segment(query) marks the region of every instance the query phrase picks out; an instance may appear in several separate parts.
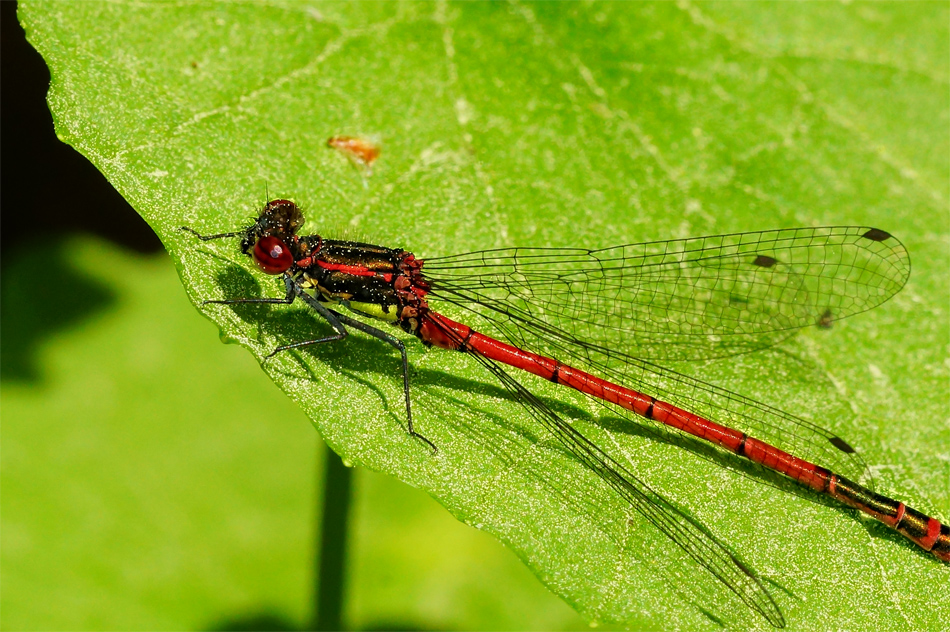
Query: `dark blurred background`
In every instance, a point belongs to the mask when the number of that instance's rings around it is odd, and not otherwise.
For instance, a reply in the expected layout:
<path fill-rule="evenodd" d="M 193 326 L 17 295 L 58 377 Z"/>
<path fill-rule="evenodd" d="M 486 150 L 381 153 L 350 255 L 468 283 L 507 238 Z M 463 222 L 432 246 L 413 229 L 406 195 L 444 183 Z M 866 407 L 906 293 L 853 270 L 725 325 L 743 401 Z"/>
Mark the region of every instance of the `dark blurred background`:
<path fill-rule="evenodd" d="M 161 243 L 151 229 L 91 163 L 72 148 L 57 139 L 45 97 L 51 76 L 39 53 L 28 43 L 16 16 L 17 2 L 0 1 L 0 124 L 2 147 L 0 154 L 0 216 L 2 220 L 0 249 L 4 262 L 24 240 L 41 235 L 53 237 L 80 230 L 96 234 L 139 252 L 148 253 L 161 250 Z"/>

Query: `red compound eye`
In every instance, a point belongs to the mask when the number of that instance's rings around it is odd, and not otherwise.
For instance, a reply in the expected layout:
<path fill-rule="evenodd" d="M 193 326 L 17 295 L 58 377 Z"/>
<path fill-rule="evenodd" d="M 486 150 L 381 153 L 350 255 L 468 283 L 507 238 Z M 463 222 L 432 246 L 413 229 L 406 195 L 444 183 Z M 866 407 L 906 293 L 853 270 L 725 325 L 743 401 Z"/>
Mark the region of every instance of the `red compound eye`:
<path fill-rule="evenodd" d="M 294 261 L 292 254 L 284 243 L 276 237 L 272 236 L 265 236 L 258 240 L 254 246 L 252 255 L 255 261 L 262 271 L 268 274 L 277 275 L 286 271 L 293 265 Z"/>

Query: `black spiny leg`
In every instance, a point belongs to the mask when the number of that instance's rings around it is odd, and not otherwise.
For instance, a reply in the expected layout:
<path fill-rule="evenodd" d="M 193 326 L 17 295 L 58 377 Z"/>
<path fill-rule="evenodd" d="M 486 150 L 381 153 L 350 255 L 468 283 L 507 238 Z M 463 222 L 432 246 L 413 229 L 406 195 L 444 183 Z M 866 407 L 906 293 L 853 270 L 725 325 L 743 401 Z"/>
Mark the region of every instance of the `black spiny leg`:
<path fill-rule="evenodd" d="M 337 333 L 333 335 L 318 339 L 305 341 L 278 347 L 265 357 L 265 361 L 282 351 L 299 347 L 342 340 L 349 334 L 346 329 L 337 317 L 336 313 L 329 310 L 317 301 L 302 291 L 294 280 L 289 274 L 285 274 L 283 278 L 286 290 L 285 298 L 245 298 L 214 300 L 205 300 L 201 304 L 292 304 L 298 295 L 304 297 L 305 301 L 327 320 Z"/>
<path fill-rule="evenodd" d="M 438 452 L 437 447 L 424 436 L 414 430 L 411 413 L 411 403 L 409 379 L 409 367 L 407 351 L 405 345 L 401 340 L 390 334 L 333 310 L 328 310 L 349 327 L 363 332 L 389 344 L 397 349 L 401 353 L 404 389 L 407 417 L 407 427 L 410 435 L 421 440 L 431 447 L 434 453 Z"/>
<path fill-rule="evenodd" d="M 347 326 L 372 336 L 394 347 L 401 353 L 403 381 L 407 418 L 407 427 L 410 435 L 424 442 L 431 447 L 434 453 L 438 452 L 437 447 L 423 435 L 415 431 L 412 421 L 408 355 L 405 345 L 401 340 L 386 332 L 333 310 L 329 309 L 303 289 L 289 274 L 285 274 L 284 279 L 286 294 L 284 298 L 265 298 L 251 299 L 247 298 L 203 301 L 204 304 L 292 304 L 297 297 L 305 302 L 327 321 L 337 333 L 333 335 L 317 339 L 302 341 L 278 347 L 264 359 L 268 359 L 282 351 L 341 340 L 348 335 Z"/>
<path fill-rule="evenodd" d="M 291 289 L 300 298 L 328 320 L 336 328 L 338 324 L 340 328 L 346 335 L 344 325 L 372 336 L 396 348 L 401 354 L 404 391 L 407 415 L 407 427 L 410 435 L 424 442 L 431 447 L 434 453 L 438 452 L 437 447 L 423 435 L 415 431 L 412 421 L 408 355 L 405 345 L 400 339 L 382 330 L 326 307 L 315 298 L 298 286 L 294 285 Z M 332 337 L 313 341 L 306 341 L 280 347 L 273 352 L 321 343 L 335 338 Z"/>

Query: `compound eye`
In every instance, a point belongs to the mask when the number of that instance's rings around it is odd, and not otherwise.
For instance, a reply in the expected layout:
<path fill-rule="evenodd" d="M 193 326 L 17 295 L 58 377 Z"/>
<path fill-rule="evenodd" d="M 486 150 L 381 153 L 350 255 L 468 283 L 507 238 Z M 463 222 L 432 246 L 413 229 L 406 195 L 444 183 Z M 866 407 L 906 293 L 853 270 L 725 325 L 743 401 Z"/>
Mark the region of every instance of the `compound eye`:
<path fill-rule="evenodd" d="M 273 236 L 264 236 L 256 242 L 252 254 L 253 258 L 262 271 L 271 275 L 278 275 L 288 270 L 294 264 L 294 258 L 287 246 L 279 239 Z"/>

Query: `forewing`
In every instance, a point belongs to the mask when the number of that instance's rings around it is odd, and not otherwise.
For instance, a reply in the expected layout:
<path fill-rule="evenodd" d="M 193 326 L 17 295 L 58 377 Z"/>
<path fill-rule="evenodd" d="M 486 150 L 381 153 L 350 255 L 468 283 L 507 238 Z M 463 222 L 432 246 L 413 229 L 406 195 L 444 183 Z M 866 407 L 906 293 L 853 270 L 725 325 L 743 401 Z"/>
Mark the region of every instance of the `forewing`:
<path fill-rule="evenodd" d="M 769 347 L 800 328 L 813 325 L 830 326 L 834 321 L 873 308 L 901 290 L 910 273 L 909 256 L 900 241 L 882 230 L 864 227 L 824 227 L 778 230 L 636 244 L 597 250 L 571 249 L 501 249 L 426 260 L 424 271 L 433 288 L 433 295 L 462 305 L 499 323 L 510 322 L 515 330 L 524 322 L 534 322 L 568 339 L 620 350 L 625 354 L 658 361 L 706 359 Z"/>

